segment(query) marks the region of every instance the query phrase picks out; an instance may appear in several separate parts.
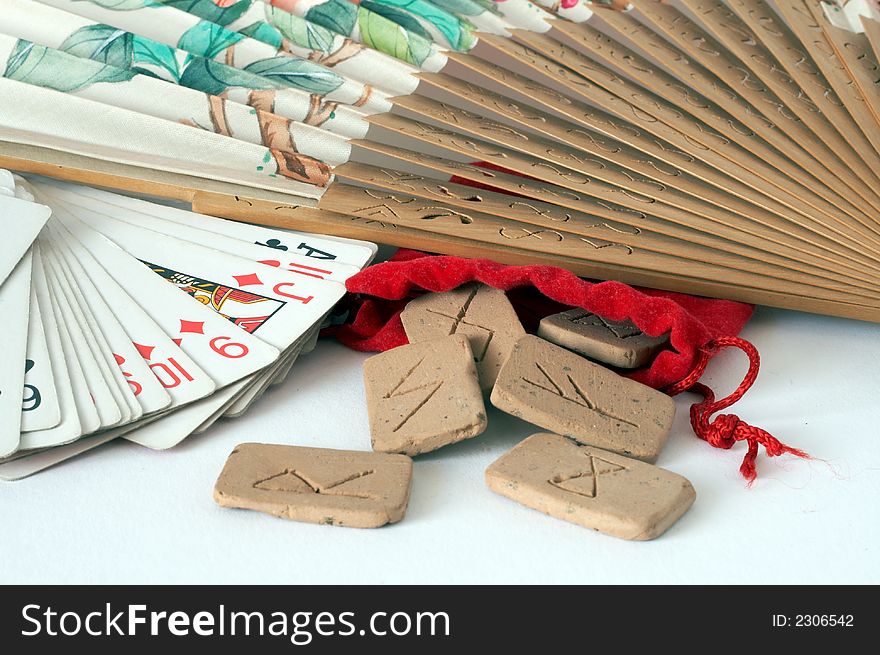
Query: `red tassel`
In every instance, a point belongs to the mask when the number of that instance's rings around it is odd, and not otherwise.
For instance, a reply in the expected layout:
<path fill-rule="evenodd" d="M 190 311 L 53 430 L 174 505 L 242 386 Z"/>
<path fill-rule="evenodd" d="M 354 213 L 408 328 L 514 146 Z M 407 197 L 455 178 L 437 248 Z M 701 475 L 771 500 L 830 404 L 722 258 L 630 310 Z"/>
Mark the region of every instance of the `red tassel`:
<path fill-rule="evenodd" d="M 730 449 L 738 441 L 746 441 L 749 446 L 739 470 L 750 484 L 757 478 L 756 463 L 759 444 L 763 446 L 767 455 L 772 457 L 784 454 L 789 454 L 804 458 L 810 458 L 804 451 L 787 446 L 763 429 L 749 425 L 734 414 L 722 414 L 710 421 L 713 414 L 730 406 L 739 400 L 753 384 L 758 374 L 760 363 L 760 356 L 754 345 L 744 339 L 729 336 L 712 339 L 698 350 L 697 361 L 692 370 L 685 378 L 667 388 L 666 392 L 672 396 L 687 391 L 693 391 L 701 394 L 705 399 L 690 408 L 691 424 L 696 435 L 716 448 Z M 698 382 L 712 357 L 725 347 L 735 347 L 743 351 L 749 358 L 749 368 L 743 380 L 734 392 L 725 398 L 716 401 L 714 392 L 708 387 Z"/>

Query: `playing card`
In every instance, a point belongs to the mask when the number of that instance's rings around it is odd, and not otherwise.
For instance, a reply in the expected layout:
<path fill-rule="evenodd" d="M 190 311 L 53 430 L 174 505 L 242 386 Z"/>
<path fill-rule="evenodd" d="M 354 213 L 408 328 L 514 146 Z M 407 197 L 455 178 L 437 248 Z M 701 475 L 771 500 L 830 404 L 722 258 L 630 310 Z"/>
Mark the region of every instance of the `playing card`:
<path fill-rule="evenodd" d="M 279 351 L 210 309 L 196 299 L 175 289 L 111 241 L 60 209 L 57 214 L 60 221 L 68 230 L 100 263 L 103 268 L 120 280 L 125 280 L 124 287 L 139 298 L 143 308 L 165 334 L 169 335 L 215 383 L 220 388 L 248 376 L 275 361 L 280 355 Z M 172 365 L 166 372 L 176 378 L 189 379 L 193 375 L 183 367 Z"/>
<path fill-rule="evenodd" d="M 273 368 L 268 375 L 264 376 L 254 385 L 243 393 L 232 403 L 224 410 L 223 417 L 232 418 L 238 417 L 245 413 L 256 400 L 260 398 L 265 391 L 270 387 L 281 371 L 290 370 L 298 358 L 301 353 L 301 348 Z"/>
<path fill-rule="evenodd" d="M 61 412 L 57 391 L 53 377 L 52 365 L 42 315 L 33 285 L 31 286 L 30 297 L 30 313 L 28 329 L 27 357 L 25 361 L 24 391 L 22 401 L 21 432 L 44 430 L 57 426 L 61 421 Z"/>
<path fill-rule="evenodd" d="M 102 419 L 102 427 L 106 428 L 128 423 L 140 417 L 142 411 L 132 392 L 115 363 L 109 345 L 87 307 L 77 285 L 72 282 L 66 266 L 60 259 L 51 244 L 51 239 L 41 237 L 40 241 L 43 263 L 49 275 L 51 288 L 61 302 L 63 312 L 69 309 L 92 355 L 97 370 L 102 378 L 104 385 L 117 411 L 109 413 L 109 401 L 107 416 L 102 413 L 104 400 L 99 396 L 95 396 L 95 402 Z M 47 235 L 48 224 L 42 235 Z M 83 351 L 79 350 L 77 355 L 81 355 Z M 69 329 L 70 324 L 64 326 Z"/>
<path fill-rule="evenodd" d="M 19 261 L 0 288 L 0 311 L 4 317 L 3 338 L 3 346 L 0 350 L 0 457 L 5 457 L 16 451 L 19 446 L 22 408 L 21 401 L 21 390 L 24 384 L 24 361 L 26 357 L 30 298 L 30 285 L 32 270 L 32 256 L 29 251 Z"/>
<path fill-rule="evenodd" d="M 126 367 L 135 360 L 140 360 L 148 367 L 146 372 L 136 367 L 126 370 L 128 380 L 132 385 L 143 386 L 149 377 L 155 378 L 170 397 L 172 402 L 164 409 L 176 408 L 207 396 L 217 388 L 213 380 L 160 327 L 146 312 L 101 265 L 87 249 L 70 232 L 66 232 L 66 247 L 83 267 L 89 279 L 121 324 L 137 353 L 133 359 L 126 358 L 120 365 Z M 140 262 L 131 260 L 134 266 L 140 271 Z"/>
<path fill-rule="evenodd" d="M 77 280 L 79 291 L 95 322 L 93 330 L 101 332 L 107 341 L 118 381 L 123 385 L 133 403 L 131 420 L 136 420 L 145 414 L 151 414 L 167 408 L 171 402 L 171 397 L 140 355 L 134 344 L 106 301 L 103 295 L 93 283 L 81 262 L 77 260 L 58 228 L 52 229 L 55 221 L 49 221 L 50 239 L 57 254 L 66 264 L 73 277 Z"/>
<path fill-rule="evenodd" d="M 89 397 L 85 403 L 81 415 L 79 407 L 81 400 L 78 390 L 85 385 L 79 365 L 74 357 L 69 364 L 65 349 L 65 342 L 71 347 L 64 331 L 64 339 L 57 323 L 55 309 L 42 270 L 41 258 L 37 254 L 40 250 L 36 248 L 33 260 L 33 269 L 32 282 L 44 327 L 53 376 L 61 415 L 61 422 L 52 428 L 22 433 L 20 446 L 22 450 L 48 447 L 69 442 L 88 432 L 95 430 L 99 424 L 97 413 Z"/>
<path fill-rule="evenodd" d="M 268 265 L 283 268 L 304 277 L 342 282 L 359 271 L 359 267 L 335 261 L 313 261 L 304 255 L 287 253 L 276 249 L 270 251 L 265 247 L 195 227 L 186 223 L 171 221 L 148 214 L 137 212 L 130 209 L 93 202 L 86 208 L 71 202 L 69 195 L 49 185 L 35 185 L 38 195 L 53 206 L 62 206 L 103 234 L 110 236 L 114 223 L 122 223 L 150 230 Z"/>
<path fill-rule="evenodd" d="M 341 284 L 300 275 L 186 242 L 138 227 L 104 218 L 97 221 L 103 233 L 145 263 L 145 269 L 150 269 L 223 317 L 285 352 L 299 338 L 319 322 L 346 291 Z M 183 411 L 172 414 L 131 434 L 128 438 L 152 447 L 164 448 L 174 444 L 169 442 L 185 437 L 180 426 L 191 426 L 190 433 L 253 381 L 249 380 Z M 91 213 L 82 211 L 79 215 L 87 221 L 93 221 Z M 64 206 L 58 215 L 63 216 L 69 206 Z"/>
<path fill-rule="evenodd" d="M 0 241 L 0 285 L 4 282 L 7 277 L 31 245 L 49 218 L 51 212 L 48 207 L 14 197 L 3 194 L 0 197 L 0 218 L 4 219 L 4 224 L 10 224 L 14 221 L 15 229 L 7 229 Z"/>
<path fill-rule="evenodd" d="M 303 263 L 304 256 L 265 259 L 265 249 L 243 241 L 196 229 L 181 221 L 195 217 L 199 225 L 206 226 L 226 222 L 178 210 L 171 210 L 170 215 L 175 218 L 176 222 L 159 219 L 117 207 L 114 212 L 111 205 L 99 201 L 88 205 L 87 214 L 91 222 L 96 219 L 95 208 L 103 207 L 100 216 L 117 220 L 171 234 L 216 249 L 247 257 L 273 265 L 282 265 L 292 272 L 312 277 L 320 277 L 332 279 L 345 279 L 356 272 L 358 268 L 351 266 L 343 267 L 335 263 L 315 265 Z M 39 185 L 40 191 L 48 203 L 64 202 L 66 208 L 75 213 L 79 210 L 83 210 L 82 197 L 76 198 L 73 193 L 58 193 L 54 185 Z M 234 410 L 230 410 L 230 414 L 240 414 L 258 395 L 257 391 L 268 387 L 263 376 L 249 387 L 236 402 Z M 358 262 L 364 262 L 373 256 L 373 249 L 362 246 L 349 247 L 360 255 Z M 129 200 L 139 209 L 149 209 L 154 212 L 165 209 L 148 203 L 120 197 L 124 200 Z M 310 334 L 306 349 L 312 349 L 317 338 L 316 327 Z M 250 234 L 251 239 L 256 230 L 268 231 L 250 226 L 237 226 Z M 265 233 L 266 242 L 259 242 L 260 246 L 277 245 L 277 239 L 273 240 Z M 98 224 L 102 232 L 108 233 L 108 227 L 106 222 Z M 79 206 L 65 201 L 72 200 L 81 202 Z M 312 255 L 316 255 L 316 247 L 309 250 Z M 283 368 L 285 374 L 290 368 L 291 364 Z M 240 228 L 236 233 L 241 237 L 243 233 Z M 330 257 L 330 253 L 324 253 L 320 256 Z"/>
<path fill-rule="evenodd" d="M 143 260 L 153 260 L 174 263 L 166 266 L 150 261 L 152 270 L 231 321 L 285 352 L 299 339 L 320 322 L 322 318 L 345 293 L 344 287 L 338 283 L 306 277 L 192 244 L 125 224 L 120 223 L 106 230 L 109 236 Z M 261 377 L 256 375 L 252 380 L 220 393 L 185 412 L 177 413 L 128 436 L 131 440 L 156 448 L 166 448 L 172 445 L 169 435 L 174 434 L 183 439 Z M 168 425 L 175 425 L 173 432 Z"/>
<path fill-rule="evenodd" d="M 192 433 L 194 435 L 201 434 L 223 416 L 233 416 L 232 410 L 242 404 L 250 405 L 261 394 L 266 382 L 274 378 L 278 370 L 289 362 L 295 361 L 307 336 L 315 328 L 311 328 L 308 332 L 293 343 L 274 364 L 251 378 L 246 385 L 243 385 L 237 389 L 235 394 L 226 395 L 226 402 L 221 405 L 215 405 L 215 411 L 203 421 Z M 236 411 L 235 416 L 239 415 Z"/>
<path fill-rule="evenodd" d="M 251 333 L 259 332 L 260 339 L 284 349 L 324 317 L 344 293 L 344 287 L 336 282 L 304 276 L 193 243 L 182 242 L 178 239 L 144 228 L 74 209 L 70 213 L 104 235 L 140 261 L 149 269 L 231 322 Z"/>
<path fill-rule="evenodd" d="M 189 211 L 148 202 L 98 189 L 59 182 L 53 180 L 39 185 L 65 192 L 60 197 L 80 206 L 97 208 L 111 206 L 130 209 L 138 213 L 152 216 L 176 223 L 274 249 L 280 252 L 303 256 L 312 259 L 319 268 L 321 263 L 333 261 L 363 268 L 371 262 L 378 249 L 375 243 L 364 241 L 260 226 L 207 216 Z M 87 204 L 86 199 L 97 204 Z"/>
<path fill-rule="evenodd" d="M 15 197 L 15 190 L 16 184 L 13 176 L 11 172 L 5 169 L 0 169 L 0 194 L 10 197 Z"/>
<path fill-rule="evenodd" d="M 288 364 L 280 369 L 272 381 L 270 386 L 274 386 L 282 383 L 287 377 L 292 367 L 295 362 L 289 362 Z"/>
<path fill-rule="evenodd" d="M 127 434 L 125 438 L 138 444 L 156 450 L 163 450 L 173 447 L 196 432 L 205 421 L 219 412 L 257 377 L 253 375 L 227 386 L 210 396 L 169 413 Z"/>
<path fill-rule="evenodd" d="M 53 304 L 62 334 L 62 342 L 66 333 L 72 350 L 65 349 L 68 359 L 75 358 L 81 368 L 87 387 L 79 391 L 88 395 L 82 397 L 82 403 L 77 405 L 92 403 L 99 418 L 99 425 L 94 429 L 102 429 L 116 426 L 123 418 L 123 411 L 108 381 L 110 373 L 104 370 L 104 363 L 101 359 L 101 354 L 76 305 L 72 292 L 64 279 L 55 270 L 53 258 L 48 253 L 44 254 L 41 246 L 41 261 Z"/>
<path fill-rule="evenodd" d="M 26 185 L 20 183 L 25 181 L 17 175 L 13 175 L 14 180 L 17 182 L 14 190 L 14 197 L 29 202 L 35 202 L 35 198 Z"/>
<path fill-rule="evenodd" d="M 221 417 L 236 417 L 241 415 L 255 400 L 259 398 L 280 370 L 293 364 L 301 353 L 303 344 L 314 330 L 312 327 L 308 332 L 298 339 L 284 354 L 282 358 L 255 378 L 248 387 L 244 388 L 236 397 L 231 399 L 224 407 L 209 419 L 199 426 L 195 434 L 201 433 Z"/>
<path fill-rule="evenodd" d="M 72 443 L 52 448 L 45 448 L 23 453 L 19 456 L 0 461 L 0 480 L 9 481 L 19 480 L 34 474 L 66 460 L 74 457 L 114 439 L 118 436 L 112 430 L 78 440 Z"/>

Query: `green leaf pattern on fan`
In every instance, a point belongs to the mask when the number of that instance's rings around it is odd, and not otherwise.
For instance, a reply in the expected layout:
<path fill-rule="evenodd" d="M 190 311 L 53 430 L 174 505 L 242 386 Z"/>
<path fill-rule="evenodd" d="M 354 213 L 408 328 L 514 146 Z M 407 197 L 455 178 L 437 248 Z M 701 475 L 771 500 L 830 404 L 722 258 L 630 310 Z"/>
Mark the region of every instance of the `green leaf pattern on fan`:
<path fill-rule="evenodd" d="M 276 80 L 284 85 L 299 88 L 314 93 L 325 95 L 339 87 L 342 83 L 342 78 L 327 69 L 304 60 L 287 57 L 276 57 L 255 61 L 245 66 L 243 70 L 271 80 Z"/>
<path fill-rule="evenodd" d="M 460 51 L 469 51 L 476 43 L 473 25 L 465 18 L 461 18 L 425 0 L 361 0 L 361 5 L 376 12 L 377 5 L 401 10 L 415 17 L 423 22 L 423 26 L 435 29 L 448 44 L 450 48 Z M 388 14 L 388 18 L 395 21 L 399 20 Z"/>
<path fill-rule="evenodd" d="M 216 3 L 212 0 L 161 0 L 161 4 L 171 6 L 222 26 L 227 26 L 242 16 L 252 6 L 252 0 L 234 0 Z"/>
<path fill-rule="evenodd" d="M 146 7 L 157 6 L 160 4 L 154 0 L 81 0 L 84 1 L 88 1 L 108 9 L 124 11 L 139 9 Z"/>
<path fill-rule="evenodd" d="M 129 67 L 133 54 L 133 34 L 108 25 L 98 24 L 83 27 L 70 34 L 58 48 L 63 51 L 79 57 L 91 59 L 119 67 Z"/>
<path fill-rule="evenodd" d="M 209 58 L 213 58 L 226 49 L 245 38 L 242 34 L 228 30 L 221 26 L 207 21 L 199 21 L 197 24 L 186 30 L 181 36 L 177 43 L 178 47 L 189 52 Z"/>
<path fill-rule="evenodd" d="M 360 11 L 358 15 L 358 25 L 363 43 L 368 46 L 419 67 L 432 52 L 432 45 L 430 41 L 417 36 L 406 30 L 402 30 L 398 25 L 370 11 Z"/>
<path fill-rule="evenodd" d="M 335 33 L 326 28 L 284 11 L 276 9 L 270 5 L 266 5 L 265 12 L 267 22 L 279 31 L 283 36 L 294 44 L 327 54 L 332 51 Z"/>
<path fill-rule="evenodd" d="M 111 83 L 127 81 L 134 77 L 135 72 L 102 63 L 96 60 L 66 57 L 59 51 L 19 39 L 8 60 L 3 76 L 14 80 L 63 92 L 74 92 L 95 83 L 107 82 Z"/>
<path fill-rule="evenodd" d="M 316 4 L 309 9 L 305 16 L 307 20 L 323 26 L 328 29 L 342 35 L 347 36 L 351 34 L 355 26 L 357 18 L 358 6 L 346 0 L 329 0 L 321 4 Z"/>

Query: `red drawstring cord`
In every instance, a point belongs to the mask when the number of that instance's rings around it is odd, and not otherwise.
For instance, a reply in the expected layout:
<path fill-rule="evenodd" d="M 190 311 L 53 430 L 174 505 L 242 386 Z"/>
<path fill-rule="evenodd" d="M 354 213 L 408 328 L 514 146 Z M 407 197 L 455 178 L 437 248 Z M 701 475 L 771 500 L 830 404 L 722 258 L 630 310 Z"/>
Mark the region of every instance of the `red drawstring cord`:
<path fill-rule="evenodd" d="M 785 445 L 763 429 L 749 425 L 734 414 L 721 414 L 710 422 L 710 418 L 713 414 L 730 406 L 739 400 L 753 384 L 758 374 L 760 363 L 759 353 L 752 343 L 737 337 L 720 337 L 710 341 L 698 350 L 698 359 L 692 371 L 686 377 L 665 390 L 671 397 L 688 390 L 702 394 L 704 400 L 693 405 L 690 410 L 691 424 L 696 435 L 716 448 L 730 449 L 738 441 L 746 441 L 749 448 L 739 469 L 750 485 L 757 477 L 755 462 L 759 444 L 763 446 L 768 456 L 778 456 L 786 453 L 805 458 L 810 458 L 806 452 Z M 725 347 L 735 347 L 743 351 L 749 358 L 749 368 L 743 380 L 733 393 L 716 402 L 714 393 L 710 388 L 698 382 L 712 357 Z"/>

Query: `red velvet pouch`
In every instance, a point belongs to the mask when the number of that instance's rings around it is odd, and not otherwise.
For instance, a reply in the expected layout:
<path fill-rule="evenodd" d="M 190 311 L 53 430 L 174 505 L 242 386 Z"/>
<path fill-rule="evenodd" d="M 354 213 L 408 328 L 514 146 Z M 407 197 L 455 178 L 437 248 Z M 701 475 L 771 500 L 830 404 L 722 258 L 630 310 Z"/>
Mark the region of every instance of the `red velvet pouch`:
<path fill-rule="evenodd" d="M 755 461 L 760 443 L 771 457 L 785 453 L 806 456 L 803 452 L 785 446 L 763 430 L 750 426 L 731 414 L 720 415 L 710 422 L 711 415 L 737 401 L 756 378 L 759 364 L 757 349 L 737 336 L 753 312 L 753 305 L 634 287 L 615 281 L 589 282 L 562 268 L 547 266 L 509 266 L 486 260 L 433 255 L 401 248 L 389 261 L 372 266 L 347 280 L 353 321 L 330 330 L 345 345 L 360 351 L 382 351 L 408 343 L 399 315 L 409 300 L 422 293 L 448 291 L 475 280 L 506 291 L 526 330 L 532 333 L 542 317 L 577 306 L 609 320 L 629 320 L 651 337 L 669 333 L 669 348 L 659 353 L 649 367 L 626 373 L 628 377 L 672 395 L 690 390 L 703 394 L 704 400 L 691 407 L 691 422 L 697 435 L 716 447 L 731 448 L 736 441 L 745 440 L 749 446 L 740 470 L 749 482 L 756 478 Z M 736 391 L 726 398 L 716 401 L 711 390 L 698 382 L 710 358 L 724 347 L 740 347 L 750 359 L 749 373 Z"/>

